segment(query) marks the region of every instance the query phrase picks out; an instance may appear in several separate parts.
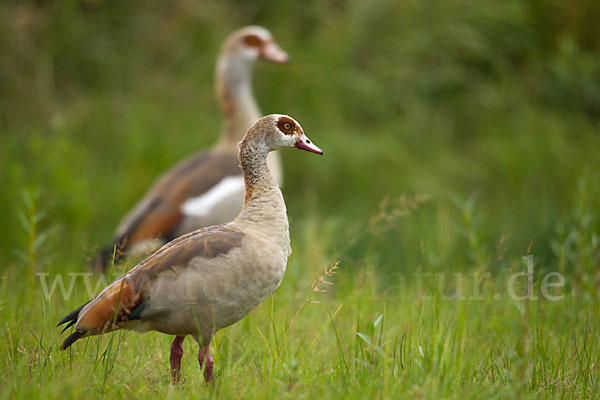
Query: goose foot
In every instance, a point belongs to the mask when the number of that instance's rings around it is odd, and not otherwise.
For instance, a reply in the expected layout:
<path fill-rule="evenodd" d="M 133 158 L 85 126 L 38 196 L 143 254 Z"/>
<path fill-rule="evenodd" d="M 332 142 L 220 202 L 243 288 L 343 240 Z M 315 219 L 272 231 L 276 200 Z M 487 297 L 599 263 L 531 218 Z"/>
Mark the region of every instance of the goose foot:
<path fill-rule="evenodd" d="M 213 363 L 213 359 L 209 353 L 209 345 L 201 346 L 199 350 L 198 359 L 200 365 L 201 371 L 204 364 L 204 375 L 206 382 L 210 382 L 214 380 Z"/>
<path fill-rule="evenodd" d="M 180 373 L 181 365 L 181 360 L 183 355 L 183 351 L 182 344 L 185 338 L 184 336 L 176 336 L 173 341 L 171 345 L 170 360 L 172 377 L 174 382 L 179 382 L 181 377 Z"/>

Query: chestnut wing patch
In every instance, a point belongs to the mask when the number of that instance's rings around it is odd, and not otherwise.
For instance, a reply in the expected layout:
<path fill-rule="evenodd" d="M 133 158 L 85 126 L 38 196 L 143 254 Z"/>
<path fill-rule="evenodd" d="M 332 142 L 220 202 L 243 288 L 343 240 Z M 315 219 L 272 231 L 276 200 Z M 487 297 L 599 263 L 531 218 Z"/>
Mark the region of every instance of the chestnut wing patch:
<path fill-rule="evenodd" d="M 116 243 L 124 243 L 125 251 L 128 245 L 141 241 L 161 237 L 168 240 L 176 229 L 183 217 L 182 206 L 186 200 L 200 195 L 208 191 L 226 177 L 240 174 L 239 163 L 236 156 L 206 153 L 202 153 L 182 162 L 158 181 L 120 227 Z"/>
<path fill-rule="evenodd" d="M 213 226 L 184 235 L 167 244 L 123 277 L 109 285 L 100 295 L 90 302 L 90 306 L 78 320 L 77 324 L 78 332 L 88 332 L 92 334 L 97 334 L 119 329 L 119 324 L 127 321 L 139 319 L 145 306 L 144 297 L 148 295 L 147 286 L 162 273 L 170 270 L 175 272 L 175 267 L 186 268 L 191 260 L 197 257 L 212 258 L 229 253 L 233 249 L 240 247 L 245 234 L 241 232 L 222 226 Z"/>
<path fill-rule="evenodd" d="M 179 204 L 184 201 L 186 183 L 189 179 L 189 175 L 196 169 L 201 168 L 203 164 L 209 161 L 210 153 L 201 153 L 183 161 L 165 174 L 161 176 L 131 212 L 126 216 L 117 229 L 117 237 L 115 242 L 123 247 L 123 251 L 127 250 L 128 245 L 144 240 L 156 238 L 169 233 L 177 226 L 183 216 L 179 209 Z"/>
<path fill-rule="evenodd" d="M 132 285 L 127 283 L 125 279 L 120 278 L 104 290 L 96 299 L 92 300 L 90 308 L 78 319 L 77 324 L 78 330 L 94 334 L 98 334 L 118 329 L 119 323 L 129 320 L 129 317 L 138 307 L 143 306 L 143 295 Z"/>

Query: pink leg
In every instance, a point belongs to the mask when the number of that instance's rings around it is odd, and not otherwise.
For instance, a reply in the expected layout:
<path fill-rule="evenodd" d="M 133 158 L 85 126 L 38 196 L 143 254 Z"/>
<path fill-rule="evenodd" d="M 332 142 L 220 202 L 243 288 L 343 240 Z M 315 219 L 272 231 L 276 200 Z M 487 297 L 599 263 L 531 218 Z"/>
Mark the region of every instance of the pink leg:
<path fill-rule="evenodd" d="M 171 371 L 174 382 L 179 382 L 180 378 L 181 360 L 183 355 L 183 351 L 182 344 L 185 338 L 184 336 L 176 336 L 173 341 L 171 345 L 170 359 L 171 367 Z"/>
<path fill-rule="evenodd" d="M 201 370 L 205 362 L 205 368 L 204 372 L 205 380 L 209 382 L 214 380 L 213 365 L 213 359 L 209 353 L 209 345 L 205 346 L 201 346 L 199 350 L 198 359 Z"/>

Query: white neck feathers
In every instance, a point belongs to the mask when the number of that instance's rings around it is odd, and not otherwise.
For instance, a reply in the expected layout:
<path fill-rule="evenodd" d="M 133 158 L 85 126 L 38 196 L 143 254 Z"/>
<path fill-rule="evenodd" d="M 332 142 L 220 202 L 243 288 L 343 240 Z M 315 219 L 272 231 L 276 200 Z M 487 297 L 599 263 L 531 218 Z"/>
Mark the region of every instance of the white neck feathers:
<path fill-rule="evenodd" d="M 225 150 L 234 151 L 236 142 L 242 139 L 247 130 L 260 116 L 260 112 L 253 94 L 252 85 L 252 72 L 253 62 L 247 59 L 241 54 L 231 53 L 225 50 L 218 59 L 216 72 L 217 92 L 217 97 L 224 117 L 225 123 L 221 139 L 217 147 Z"/>

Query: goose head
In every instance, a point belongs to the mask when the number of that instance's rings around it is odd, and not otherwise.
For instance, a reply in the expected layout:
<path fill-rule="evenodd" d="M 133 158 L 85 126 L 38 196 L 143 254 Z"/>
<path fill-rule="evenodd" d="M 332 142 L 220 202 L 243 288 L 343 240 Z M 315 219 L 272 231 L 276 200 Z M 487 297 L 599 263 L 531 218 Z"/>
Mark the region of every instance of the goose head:
<path fill-rule="evenodd" d="M 259 59 L 277 63 L 284 63 L 288 62 L 289 58 L 288 54 L 276 43 L 271 32 L 264 28 L 259 26 L 247 26 L 232 33 L 226 41 L 223 49 L 223 53 L 242 62 L 250 64 Z"/>
<path fill-rule="evenodd" d="M 248 132 L 240 144 L 240 150 L 250 144 L 253 147 L 261 147 L 265 153 L 274 150 L 286 148 L 294 148 L 322 155 L 323 151 L 310 140 L 305 134 L 300 124 L 290 116 L 279 114 L 271 114 L 259 119 Z"/>
<path fill-rule="evenodd" d="M 299 123 L 289 116 L 285 115 L 274 114 L 272 119 L 276 120 L 276 124 L 277 130 L 274 132 L 273 137 L 272 148 L 294 148 L 318 154 L 323 156 L 323 151 L 308 139 Z"/>

